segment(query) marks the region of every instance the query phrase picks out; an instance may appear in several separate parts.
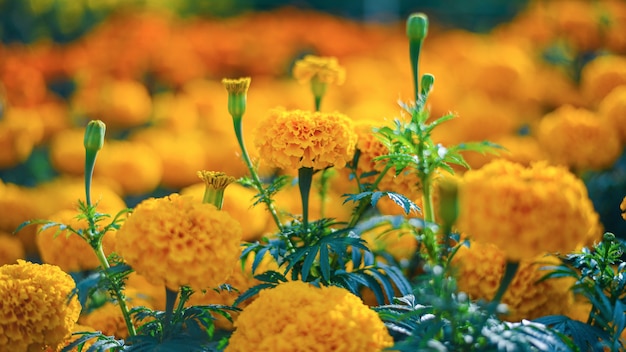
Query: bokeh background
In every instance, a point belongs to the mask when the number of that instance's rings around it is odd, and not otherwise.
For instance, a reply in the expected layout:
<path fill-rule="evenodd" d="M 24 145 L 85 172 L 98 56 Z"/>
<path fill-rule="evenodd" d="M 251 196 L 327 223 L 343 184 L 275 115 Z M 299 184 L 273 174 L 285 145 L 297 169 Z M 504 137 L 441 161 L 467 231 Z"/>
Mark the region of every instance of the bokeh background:
<path fill-rule="evenodd" d="M 388 0 L 339 1 L 213 0 L 0 0 L 0 231 L 9 234 L 24 220 L 49 217 L 80 197 L 83 167 L 82 129 L 91 118 L 107 122 L 107 142 L 97 161 L 96 188 L 111 210 L 134 205 L 146 198 L 198 187 L 197 169 L 221 170 L 239 178 L 245 174 L 226 107 L 227 94 L 219 82 L 224 77 L 252 76 L 244 128 L 252 155 L 255 123 L 272 107 L 313 108 L 308 88 L 297 84 L 290 75 L 293 62 L 307 54 L 337 57 L 348 73 L 344 86 L 330 88 L 322 109 L 342 111 L 356 121 L 371 121 L 384 125 L 400 115 L 397 99 L 409 99 L 412 90 L 404 23 L 408 14 L 419 11 L 428 14 L 432 26 L 424 46 L 421 71 L 435 74 L 436 82 L 430 103 L 431 113 L 437 117 L 452 111 L 460 117 L 439 130 L 434 137 L 443 144 L 488 140 L 501 144 L 511 151 L 503 156 L 525 164 L 540 160 L 564 165 L 584 180 L 605 229 L 623 238 L 626 230 L 619 206 L 626 193 L 626 134 L 620 126 L 626 126 L 626 88 L 626 50 L 626 2 L 621 0 L 522 1 Z M 546 117 L 556 111 L 570 119 L 546 137 Z M 476 169 L 489 161 L 491 157 L 467 153 L 468 162 Z M 21 236 L 27 251 L 36 251 L 33 232 Z M 251 238 L 267 230 L 262 226 Z M 555 149 L 566 156 L 553 156 Z M 340 204 L 341 193 L 333 195 Z"/>

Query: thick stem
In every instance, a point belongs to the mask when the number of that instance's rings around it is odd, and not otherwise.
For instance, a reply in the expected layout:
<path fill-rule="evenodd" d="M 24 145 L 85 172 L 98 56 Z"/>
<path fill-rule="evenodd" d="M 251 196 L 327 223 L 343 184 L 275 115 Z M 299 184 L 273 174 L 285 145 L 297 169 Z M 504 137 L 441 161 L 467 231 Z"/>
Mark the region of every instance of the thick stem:
<path fill-rule="evenodd" d="M 519 267 L 519 262 L 513 262 L 507 261 L 505 268 L 505 271 L 501 280 L 500 285 L 493 299 L 492 303 L 496 306 L 500 303 L 506 291 L 513 280 L 516 274 Z"/>
<path fill-rule="evenodd" d="M 414 92 L 415 101 L 417 102 L 419 98 L 419 59 L 423 40 L 410 40 L 409 46 L 410 58 L 413 76 Z"/>
<path fill-rule="evenodd" d="M 301 167 L 298 171 L 298 181 L 302 204 L 303 223 L 305 234 L 308 233 L 308 228 L 309 198 L 312 180 L 313 174 L 313 168 L 309 167 Z"/>
<path fill-rule="evenodd" d="M 165 323 L 164 321 L 165 326 L 164 330 L 168 330 L 167 329 L 171 324 L 172 319 L 174 311 L 174 307 L 178 296 L 179 291 L 174 291 L 166 287 L 166 295 L 165 318 Z"/>
<path fill-rule="evenodd" d="M 262 183 L 257 173 L 253 166 L 246 148 L 243 137 L 242 116 L 235 116 L 233 120 L 235 132 L 242 154 L 243 159 L 252 177 L 255 186 L 258 192 L 262 193 L 263 202 L 265 202 L 268 210 L 271 214 L 273 219 L 277 226 L 280 232 L 283 228 L 281 222 L 278 216 L 277 212 Z"/>
<path fill-rule="evenodd" d="M 130 336 L 135 336 L 137 333 L 134 325 L 130 316 L 130 313 L 126 304 L 126 302 L 119 286 L 115 280 L 111 279 L 109 273 L 110 265 L 108 261 L 101 245 L 94 250 L 101 266 L 104 268 L 103 273 L 111 283 L 113 287 L 113 292 L 120 308 L 123 316 Z"/>
<path fill-rule="evenodd" d="M 85 181 L 84 179 L 85 186 L 86 203 L 89 207 L 92 205 L 91 198 L 91 186 L 92 178 L 95 166 L 96 153 L 90 153 L 86 153 L 85 171 L 84 175 Z"/>

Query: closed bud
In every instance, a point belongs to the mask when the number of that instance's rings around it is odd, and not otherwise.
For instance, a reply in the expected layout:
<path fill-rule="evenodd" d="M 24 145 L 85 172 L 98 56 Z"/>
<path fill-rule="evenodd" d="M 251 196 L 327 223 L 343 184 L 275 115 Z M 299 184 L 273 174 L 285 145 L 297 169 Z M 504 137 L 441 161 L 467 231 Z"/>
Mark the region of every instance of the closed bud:
<path fill-rule="evenodd" d="M 86 151 L 93 153 L 98 151 L 103 148 L 106 126 L 101 120 L 93 120 L 88 123 L 85 131 L 84 138 L 84 144 Z"/>
<path fill-rule="evenodd" d="M 407 21 L 406 32 L 407 30 L 407 35 L 410 40 L 423 40 L 427 36 L 428 28 L 428 19 L 426 15 L 422 13 L 415 13 L 410 15 Z"/>
<path fill-rule="evenodd" d="M 435 78 L 432 74 L 426 73 L 421 78 L 421 84 L 420 82 L 421 90 L 421 95 L 425 95 L 429 94 L 432 90 L 434 85 Z"/>

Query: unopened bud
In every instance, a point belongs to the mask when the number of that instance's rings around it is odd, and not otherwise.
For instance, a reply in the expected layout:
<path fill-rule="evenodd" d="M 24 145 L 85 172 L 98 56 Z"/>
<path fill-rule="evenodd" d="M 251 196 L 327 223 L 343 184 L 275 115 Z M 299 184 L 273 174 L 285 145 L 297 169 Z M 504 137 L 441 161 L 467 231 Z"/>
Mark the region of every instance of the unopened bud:
<path fill-rule="evenodd" d="M 420 83 L 421 91 L 421 95 L 425 95 L 429 94 L 432 90 L 434 85 L 435 78 L 432 74 L 426 73 L 421 78 L 421 85 Z"/>
<path fill-rule="evenodd" d="M 91 152 L 96 152 L 103 148 L 104 143 L 104 139 L 106 130 L 106 125 L 100 120 L 91 120 L 86 127 L 84 137 L 84 144 L 86 151 Z"/>
<path fill-rule="evenodd" d="M 428 28 L 428 19 L 426 15 L 422 13 L 415 13 L 411 14 L 407 20 L 407 25 L 406 29 L 407 35 L 410 40 L 423 40 L 427 36 Z"/>

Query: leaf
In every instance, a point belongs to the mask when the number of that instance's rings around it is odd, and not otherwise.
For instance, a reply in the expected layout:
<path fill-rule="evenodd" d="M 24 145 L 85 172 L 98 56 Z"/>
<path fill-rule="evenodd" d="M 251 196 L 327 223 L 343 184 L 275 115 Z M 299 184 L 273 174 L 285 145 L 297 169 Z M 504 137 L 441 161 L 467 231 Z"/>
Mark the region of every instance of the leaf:
<path fill-rule="evenodd" d="M 354 194 L 343 194 L 342 197 L 346 197 L 342 204 L 344 204 L 348 202 L 349 201 L 355 202 L 355 203 L 367 197 L 372 195 L 373 192 L 360 192 L 362 193 Z"/>
<path fill-rule="evenodd" d="M 254 296 L 264 289 L 271 288 L 275 287 L 278 284 L 272 283 L 263 283 L 252 287 L 244 292 L 233 302 L 233 306 L 236 307 L 244 301 Z"/>
<path fill-rule="evenodd" d="M 320 256 L 319 263 L 320 261 L 320 268 L 323 280 L 327 283 L 330 281 L 330 261 L 328 249 L 326 245 L 322 245 L 319 250 Z"/>
<path fill-rule="evenodd" d="M 599 345 L 598 341 L 609 341 L 611 337 L 605 332 L 598 328 L 569 318 L 570 317 L 559 315 L 540 317 L 532 321 L 543 324 L 550 327 L 555 330 L 564 334 L 572 339 L 575 345 L 585 351 L 596 352 L 596 351 L 600 352 L 604 350 Z"/>
<path fill-rule="evenodd" d="M 302 265 L 301 271 L 302 281 L 307 281 L 307 279 L 310 273 L 313 264 L 317 256 L 320 246 L 318 245 L 315 245 L 308 247 L 308 253 L 307 253 Z"/>
<path fill-rule="evenodd" d="M 385 193 L 393 202 L 401 207 L 407 215 L 411 213 L 412 211 L 419 212 L 420 210 L 418 206 L 408 198 L 405 196 L 401 194 L 393 192 L 385 192 Z"/>

